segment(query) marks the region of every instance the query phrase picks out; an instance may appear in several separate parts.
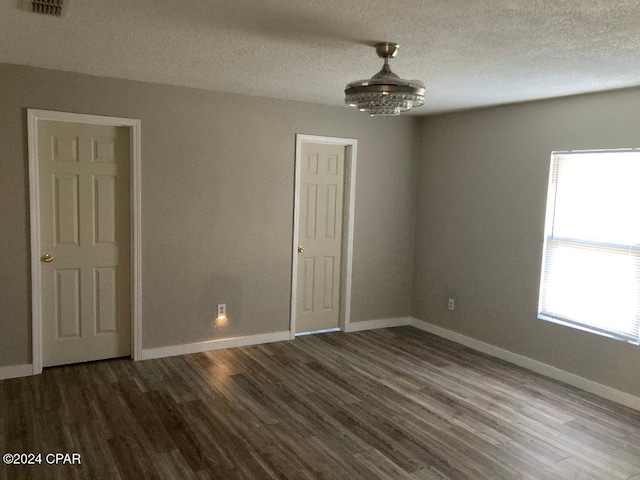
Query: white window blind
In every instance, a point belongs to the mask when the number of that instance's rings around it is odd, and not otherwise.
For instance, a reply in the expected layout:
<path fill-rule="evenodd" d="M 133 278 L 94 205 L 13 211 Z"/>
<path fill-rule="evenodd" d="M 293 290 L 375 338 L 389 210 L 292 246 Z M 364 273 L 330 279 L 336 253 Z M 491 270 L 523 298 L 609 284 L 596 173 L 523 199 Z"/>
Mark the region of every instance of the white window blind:
<path fill-rule="evenodd" d="M 603 151 L 552 153 L 548 195 L 541 283 L 538 314 L 539 318 L 605 335 L 636 344 L 640 344 L 640 150 Z"/>

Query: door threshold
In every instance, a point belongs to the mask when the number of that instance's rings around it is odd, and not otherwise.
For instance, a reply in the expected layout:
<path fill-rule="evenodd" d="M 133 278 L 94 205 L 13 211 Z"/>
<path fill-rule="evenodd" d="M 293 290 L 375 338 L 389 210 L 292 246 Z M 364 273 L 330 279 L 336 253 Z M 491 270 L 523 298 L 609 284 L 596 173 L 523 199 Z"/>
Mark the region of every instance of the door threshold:
<path fill-rule="evenodd" d="M 300 336 L 311 335 L 316 334 L 334 332 L 342 330 L 338 327 L 329 329 L 324 329 L 313 331 L 296 333 L 295 335 L 296 337 Z"/>

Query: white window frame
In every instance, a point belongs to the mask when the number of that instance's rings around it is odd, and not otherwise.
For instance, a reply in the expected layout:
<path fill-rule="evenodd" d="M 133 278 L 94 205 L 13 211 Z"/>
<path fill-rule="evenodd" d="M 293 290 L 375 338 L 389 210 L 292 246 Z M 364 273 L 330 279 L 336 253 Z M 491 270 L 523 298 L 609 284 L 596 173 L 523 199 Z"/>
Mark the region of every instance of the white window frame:
<path fill-rule="evenodd" d="M 560 315 L 543 312 L 543 295 L 545 283 L 545 268 L 549 242 L 557 242 L 561 244 L 578 246 L 582 245 L 597 246 L 603 248 L 625 252 L 629 251 L 640 252 L 640 245 L 633 246 L 612 244 L 590 240 L 559 237 L 553 237 L 552 230 L 554 223 L 554 216 L 550 213 L 550 209 L 555 209 L 556 204 L 555 199 L 558 187 L 553 185 L 555 157 L 579 154 L 636 153 L 640 154 L 640 148 L 628 149 L 590 150 L 555 151 L 551 154 L 546 206 L 545 211 L 545 221 L 540 282 L 537 315 L 538 319 L 622 341 L 636 345 L 640 344 L 640 332 L 637 336 L 600 328 L 596 326 L 581 322 L 575 319 L 564 318 Z"/>

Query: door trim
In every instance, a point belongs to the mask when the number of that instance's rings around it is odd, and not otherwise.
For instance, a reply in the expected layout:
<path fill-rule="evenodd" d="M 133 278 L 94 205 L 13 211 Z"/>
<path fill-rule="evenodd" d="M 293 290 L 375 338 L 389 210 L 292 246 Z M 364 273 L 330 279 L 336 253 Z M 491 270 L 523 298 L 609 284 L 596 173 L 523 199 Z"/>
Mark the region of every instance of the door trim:
<path fill-rule="evenodd" d="M 38 146 L 38 122 L 42 120 L 125 127 L 129 128 L 131 144 L 130 192 L 131 226 L 130 250 L 131 250 L 131 347 L 132 359 L 137 360 L 142 359 L 141 277 L 141 120 L 134 119 L 82 114 L 32 109 L 27 109 L 29 181 L 30 215 L 31 278 L 32 338 L 33 376 L 42 373 L 42 316 L 41 293 L 41 265 L 39 255 L 41 250 L 40 235 L 40 208 Z"/>
<path fill-rule="evenodd" d="M 303 143 L 316 143 L 328 145 L 340 145 L 345 147 L 345 161 L 342 244 L 339 328 L 343 331 L 348 331 L 350 322 L 353 249 L 355 198 L 357 150 L 358 141 L 354 139 L 300 134 L 296 134 L 295 171 L 294 196 L 293 240 L 292 249 L 292 278 L 290 308 L 290 339 L 295 338 L 296 314 L 298 258 L 297 252 L 300 205 L 299 199 L 301 176 L 301 152 Z"/>

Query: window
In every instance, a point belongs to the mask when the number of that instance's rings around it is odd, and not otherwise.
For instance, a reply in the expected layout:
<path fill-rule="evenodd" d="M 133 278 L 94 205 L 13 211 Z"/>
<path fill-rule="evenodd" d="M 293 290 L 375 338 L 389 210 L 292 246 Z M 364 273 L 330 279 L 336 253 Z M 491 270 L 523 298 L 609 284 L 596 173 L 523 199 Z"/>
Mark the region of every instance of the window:
<path fill-rule="evenodd" d="M 636 344 L 640 344 L 640 150 L 554 152 L 551 157 L 551 168 L 547 204 L 542 270 L 538 314 L 539 318 Z"/>

